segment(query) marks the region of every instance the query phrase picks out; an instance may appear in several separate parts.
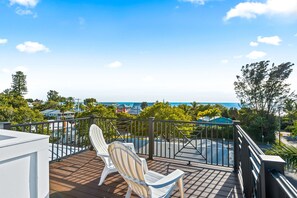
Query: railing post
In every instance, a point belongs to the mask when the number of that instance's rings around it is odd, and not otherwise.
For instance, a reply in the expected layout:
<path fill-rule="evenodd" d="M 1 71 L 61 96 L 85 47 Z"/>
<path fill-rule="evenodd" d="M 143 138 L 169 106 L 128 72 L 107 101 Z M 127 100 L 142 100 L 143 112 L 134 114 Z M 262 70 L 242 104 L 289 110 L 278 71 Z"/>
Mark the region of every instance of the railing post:
<path fill-rule="evenodd" d="M 152 160 L 153 160 L 154 150 L 154 117 L 150 117 L 149 120 L 149 128 L 148 132 L 149 140 L 149 158 L 147 159 Z"/>
<path fill-rule="evenodd" d="M 260 197 L 264 197 L 263 198 L 267 197 L 271 198 L 276 197 L 280 197 L 281 194 L 279 186 L 276 186 L 277 183 L 274 180 L 270 172 L 271 170 L 275 170 L 281 173 L 282 174 L 284 174 L 284 168 L 286 163 L 280 156 L 266 155 L 260 155 L 261 160 L 260 179 L 260 194 L 261 192 Z"/>
<path fill-rule="evenodd" d="M 95 124 L 95 116 L 93 115 L 91 115 L 89 119 L 89 126 L 92 126 L 90 125 Z"/>
<path fill-rule="evenodd" d="M 91 115 L 89 119 L 89 128 L 90 128 L 92 124 L 95 124 L 95 116 L 93 115 Z M 88 130 L 87 134 L 88 134 L 87 138 L 89 143 L 88 147 L 89 145 L 89 150 L 94 150 L 94 148 L 92 144 L 90 143 L 89 134 L 89 130 Z"/>
<path fill-rule="evenodd" d="M 239 149 L 238 134 L 238 130 L 236 126 L 237 124 L 238 126 L 240 122 L 235 120 L 236 121 L 233 121 L 234 132 L 233 136 L 234 134 L 234 172 L 237 173 L 238 173 L 239 165 Z"/>
<path fill-rule="evenodd" d="M 11 129 L 11 123 L 9 122 L 0 122 L 0 129 L 4 129 L 9 130 Z"/>

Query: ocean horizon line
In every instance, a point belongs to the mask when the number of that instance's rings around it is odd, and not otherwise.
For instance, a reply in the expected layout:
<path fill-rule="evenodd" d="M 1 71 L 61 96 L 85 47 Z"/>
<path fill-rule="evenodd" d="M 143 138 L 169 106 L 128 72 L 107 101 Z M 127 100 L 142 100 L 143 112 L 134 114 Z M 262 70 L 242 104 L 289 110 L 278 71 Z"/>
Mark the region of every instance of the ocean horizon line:
<path fill-rule="evenodd" d="M 240 109 L 241 107 L 239 102 L 195 102 L 198 104 L 206 105 L 208 104 L 213 105 L 218 104 L 223 106 L 227 108 L 235 108 Z M 142 102 L 100 102 L 96 101 L 99 103 L 105 105 L 111 105 L 118 104 L 130 106 L 140 106 Z M 177 106 L 183 104 L 190 105 L 194 102 L 167 102 L 172 106 Z M 148 106 L 150 106 L 157 102 L 147 102 Z"/>

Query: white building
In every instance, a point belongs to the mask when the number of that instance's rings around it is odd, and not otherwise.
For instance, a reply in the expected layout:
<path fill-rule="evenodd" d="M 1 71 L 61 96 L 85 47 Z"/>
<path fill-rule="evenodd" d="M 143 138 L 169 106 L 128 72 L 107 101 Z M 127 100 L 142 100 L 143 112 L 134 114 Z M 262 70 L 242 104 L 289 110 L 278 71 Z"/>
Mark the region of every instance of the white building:
<path fill-rule="evenodd" d="M 142 111 L 141 107 L 139 106 L 134 106 L 128 110 L 128 113 L 132 115 L 139 115 Z"/>
<path fill-rule="evenodd" d="M 54 117 L 55 119 L 59 119 L 63 118 L 68 119 L 74 118 L 75 113 L 71 111 L 65 111 L 63 114 L 60 110 L 48 109 L 40 112 L 42 113 L 42 114 L 47 117 Z"/>

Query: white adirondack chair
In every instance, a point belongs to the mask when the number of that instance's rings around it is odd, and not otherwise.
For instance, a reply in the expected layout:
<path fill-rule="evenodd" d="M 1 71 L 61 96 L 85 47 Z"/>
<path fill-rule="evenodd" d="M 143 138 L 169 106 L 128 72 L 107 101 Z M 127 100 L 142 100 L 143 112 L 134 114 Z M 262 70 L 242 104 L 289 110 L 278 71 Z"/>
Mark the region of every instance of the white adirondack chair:
<path fill-rule="evenodd" d="M 105 166 L 101 174 L 100 180 L 98 186 L 102 185 L 108 174 L 115 172 L 117 172 L 117 170 L 110 159 L 108 151 L 108 144 L 106 144 L 102 131 L 97 125 L 93 124 L 92 124 L 89 131 L 89 135 L 91 143 L 96 151 L 98 156 L 102 159 L 105 164 Z M 123 143 L 133 152 L 135 152 L 133 143 Z"/>
<path fill-rule="evenodd" d="M 176 170 L 170 174 L 166 176 L 153 171 L 149 171 L 147 168 L 147 164 L 133 152 L 120 142 L 114 142 L 109 145 L 108 150 L 111 159 L 114 165 L 118 170 L 121 175 L 128 184 L 128 191 L 125 198 L 130 198 L 132 190 L 138 195 L 144 198 L 166 198 L 170 196 L 176 185 L 179 187 L 180 194 L 181 198 L 185 197 L 184 196 L 183 185 L 183 178 L 184 172 L 180 170 Z"/>

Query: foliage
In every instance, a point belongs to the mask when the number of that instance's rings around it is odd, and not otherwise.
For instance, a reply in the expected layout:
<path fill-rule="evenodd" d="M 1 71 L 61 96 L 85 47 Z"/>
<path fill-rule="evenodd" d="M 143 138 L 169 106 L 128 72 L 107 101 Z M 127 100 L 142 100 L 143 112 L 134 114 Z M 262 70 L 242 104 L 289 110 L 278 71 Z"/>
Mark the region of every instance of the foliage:
<path fill-rule="evenodd" d="M 290 95 L 290 91 L 289 84 L 285 83 L 285 80 L 291 75 L 292 69 L 293 64 L 289 62 L 278 65 L 272 64 L 271 68 L 269 68 L 269 61 L 260 61 L 262 62 L 251 63 L 241 67 L 242 76 L 237 76 L 237 81 L 234 82 L 235 90 L 237 96 L 240 100 L 243 106 L 247 106 L 266 115 L 269 115 L 275 113 L 277 109 Z"/>
<path fill-rule="evenodd" d="M 241 124 L 247 132 L 259 141 L 262 140 L 263 135 L 266 141 L 273 141 L 275 137 L 274 132 L 277 126 L 275 116 L 275 114 L 284 101 L 293 95 L 290 91 L 289 85 L 284 81 L 291 75 L 293 64 L 289 62 L 278 65 L 273 64 L 269 68 L 269 61 L 263 61 L 249 64 L 241 67 L 241 76 L 237 76 L 237 81 L 234 82 L 235 90 L 237 96 L 240 100 L 243 107 L 240 111 Z"/>
<path fill-rule="evenodd" d="M 25 95 L 27 93 L 26 76 L 22 71 L 17 71 L 15 75 L 14 73 L 12 76 L 12 82 L 11 91 L 14 95 L 21 96 Z"/>
<path fill-rule="evenodd" d="M 128 119 L 134 119 L 137 117 L 128 113 L 122 112 L 121 112 L 116 114 L 117 116 L 117 118 Z"/>
<path fill-rule="evenodd" d="M 48 101 L 52 101 L 59 102 L 60 98 L 59 93 L 57 91 L 53 90 L 49 90 L 47 93 L 47 97 Z"/>
<path fill-rule="evenodd" d="M 293 128 L 291 135 L 293 136 L 297 136 L 297 121 L 294 121 Z"/>
<path fill-rule="evenodd" d="M 43 116 L 39 111 L 35 110 L 33 110 L 29 107 L 27 102 L 22 96 L 18 95 L 18 96 L 11 94 L 0 93 L 0 121 L 7 121 L 12 123 L 13 124 L 21 123 L 34 122 L 42 121 L 43 120 Z"/>
<path fill-rule="evenodd" d="M 228 109 L 228 116 L 227 117 L 231 118 L 233 120 L 237 120 L 239 117 L 239 112 L 237 108 L 231 107 L 232 108 Z"/>
<path fill-rule="evenodd" d="M 114 108 L 110 107 L 105 107 L 104 105 L 100 104 L 96 106 L 92 106 L 86 109 L 84 112 L 78 113 L 77 117 L 85 117 L 94 116 L 99 117 L 112 118 L 116 118 L 116 114 Z"/>
<path fill-rule="evenodd" d="M 144 108 L 148 107 L 148 103 L 146 102 L 142 102 L 141 105 L 141 109 L 146 109 Z"/>
<path fill-rule="evenodd" d="M 200 117 L 204 117 L 206 116 L 212 118 L 216 116 L 220 116 L 221 115 L 221 111 L 217 108 L 214 108 L 212 107 L 208 109 L 203 111 L 199 111 L 197 114 L 197 119 L 202 118 Z"/>
<path fill-rule="evenodd" d="M 191 116 L 191 120 L 193 120 L 193 121 L 205 116 L 212 117 L 218 116 L 222 116 L 222 112 L 225 112 L 225 117 L 228 117 L 228 110 L 227 108 L 223 106 L 218 104 L 214 105 L 208 104 L 200 104 L 194 101 L 194 102 L 191 103 L 191 106 L 184 104 L 179 105 L 178 107 L 184 111 L 186 115 L 187 115 Z"/>
<path fill-rule="evenodd" d="M 33 103 L 34 107 L 34 109 L 41 111 L 49 109 L 58 109 L 59 107 L 59 103 L 57 101 L 53 101 L 51 100 L 44 103 L 40 102 L 35 102 Z"/>
<path fill-rule="evenodd" d="M 26 101 L 32 103 L 35 101 L 31 98 L 27 98 Z"/>
<path fill-rule="evenodd" d="M 261 142 L 259 141 L 271 142 L 269 143 L 274 142 L 275 137 L 274 132 L 277 128 L 277 124 L 276 119 L 274 115 L 269 115 L 268 117 L 260 115 L 255 111 L 249 108 L 245 107 L 239 110 L 239 117 L 240 123 L 243 129 L 255 140 Z M 262 139 L 262 135 L 263 137 L 265 139 Z"/>
<path fill-rule="evenodd" d="M 295 128 L 294 123 L 297 119 L 297 103 L 295 98 L 290 98 L 286 100 L 285 101 L 283 109 L 286 115 L 282 118 L 282 128 L 285 128 L 286 131 L 292 131 L 296 128 L 297 131 L 297 125 Z"/>
<path fill-rule="evenodd" d="M 89 104 L 93 105 L 98 101 L 94 98 L 87 98 L 83 101 L 84 105 L 88 105 Z"/>
<path fill-rule="evenodd" d="M 185 113 L 181 108 L 169 106 L 171 105 L 168 103 L 156 102 L 155 104 L 151 106 L 146 108 L 140 113 L 139 118 L 144 118 L 155 117 L 156 120 L 173 120 L 190 121 L 191 119 L 191 117 L 190 116 L 185 114 Z"/>

